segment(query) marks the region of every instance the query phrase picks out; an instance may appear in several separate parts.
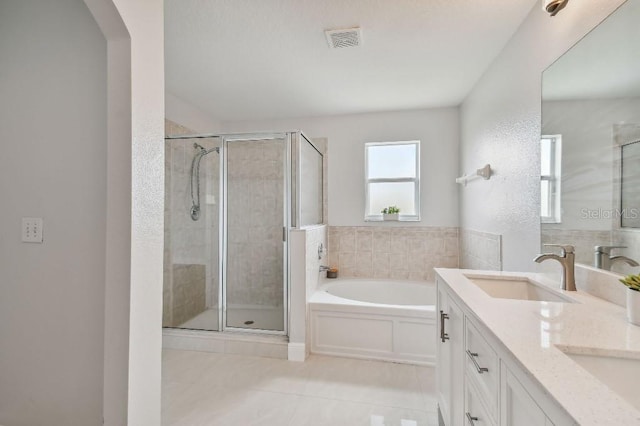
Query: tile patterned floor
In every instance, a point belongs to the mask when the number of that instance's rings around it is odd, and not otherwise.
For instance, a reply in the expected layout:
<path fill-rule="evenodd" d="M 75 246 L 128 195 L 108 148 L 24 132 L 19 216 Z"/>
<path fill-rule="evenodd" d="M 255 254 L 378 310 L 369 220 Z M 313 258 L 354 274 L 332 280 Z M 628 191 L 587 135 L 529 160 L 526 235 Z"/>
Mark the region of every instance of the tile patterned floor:
<path fill-rule="evenodd" d="M 163 395 L 162 422 L 163 426 L 355 426 L 436 426 L 437 422 L 434 368 L 372 361 L 312 355 L 304 364 L 284 360 L 187 351 L 163 350 Z"/>

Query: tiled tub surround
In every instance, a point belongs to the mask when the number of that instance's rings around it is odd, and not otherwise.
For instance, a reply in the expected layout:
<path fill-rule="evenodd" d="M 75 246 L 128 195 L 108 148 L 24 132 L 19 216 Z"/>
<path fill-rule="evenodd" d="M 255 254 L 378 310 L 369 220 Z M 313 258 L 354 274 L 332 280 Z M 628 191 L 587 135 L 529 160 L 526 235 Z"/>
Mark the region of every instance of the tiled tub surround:
<path fill-rule="evenodd" d="M 458 227 L 413 227 L 380 225 L 376 226 L 348 227 L 330 226 L 328 234 L 329 265 L 338 267 L 340 277 L 386 278 L 406 280 L 418 280 L 433 281 L 434 277 L 433 267 L 458 267 Z"/>
<path fill-rule="evenodd" d="M 484 271 L 447 270 L 440 268 L 437 272 L 460 301 L 455 302 L 472 312 L 476 320 L 490 331 L 497 341 L 509 351 L 510 356 L 517 360 L 519 369 L 523 369 L 527 376 L 544 389 L 545 398 L 551 398 L 559 405 L 580 425 L 640 425 L 640 412 L 567 356 L 565 352 L 593 355 L 640 359 L 640 328 L 626 322 L 626 310 L 622 307 L 586 293 L 583 289 L 587 271 L 582 271 L 576 276 L 578 292 L 561 292 L 579 303 L 544 302 L 500 299 L 491 297 L 465 277 L 465 273 L 480 273 Z M 505 276 L 526 276 L 545 285 L 559 289 L 559 281 L 552 282 L 539 274 L 521 273 L 489 272 Z M 609 282 L 612 286 L 616 283 L 614 277 Z M 606 280 L 606 274 L 602 274 L 602 279 Z"/>
<path fill-rule="evenodd" d="M 472 269 L 493 270 L 499 271 L 502 270 L 502 240 L 501 235 L 461 228 L 460 231 L 460 261 L 461 267 Z"/>

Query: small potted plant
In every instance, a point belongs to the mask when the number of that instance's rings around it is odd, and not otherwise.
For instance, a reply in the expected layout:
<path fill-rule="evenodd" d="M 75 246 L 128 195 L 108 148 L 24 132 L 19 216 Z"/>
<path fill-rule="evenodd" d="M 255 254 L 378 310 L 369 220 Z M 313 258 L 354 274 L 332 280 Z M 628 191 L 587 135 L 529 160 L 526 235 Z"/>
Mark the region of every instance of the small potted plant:
<path fill-rule="evenodd" d="M 636 275 L 630 275 L 620 280 L 627 288 L 626 302 L 627 306 L 627 318 L 630 323 L 640 325 L 640 274 Z"/>
<path fill-rule="evenodd" d="M 399 219 L 399 215 L 400 209 L 396 206 L 390 206 L 385 208 L 381 211 L 383 218 L 384 221 L 398 221 Z"/>

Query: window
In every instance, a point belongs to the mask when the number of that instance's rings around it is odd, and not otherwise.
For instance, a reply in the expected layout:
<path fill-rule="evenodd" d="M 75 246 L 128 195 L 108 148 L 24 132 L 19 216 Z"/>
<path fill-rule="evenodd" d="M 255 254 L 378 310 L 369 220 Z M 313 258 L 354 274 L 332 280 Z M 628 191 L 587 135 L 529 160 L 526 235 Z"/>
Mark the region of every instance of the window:
<path fill-rule="evenodd" d="M 541 141 L 541 223 L 561 223 L 561 217 L 561 138 L 560 134 L 551 136 L 542 136 Z"/>
<path fill-rule="evenodd" d="M 420 187 L 419 183 L 420 171 L 420 141 L 404 141 L 402 142 L 378 142 L 365 144 L 365 176 L 366 196 L 365 219 L 369 221 L 382 220 L 382 209 L 391 206 L 397 206 L 400 210 L 399 220 L 406 221 L 420 221 Z"/>

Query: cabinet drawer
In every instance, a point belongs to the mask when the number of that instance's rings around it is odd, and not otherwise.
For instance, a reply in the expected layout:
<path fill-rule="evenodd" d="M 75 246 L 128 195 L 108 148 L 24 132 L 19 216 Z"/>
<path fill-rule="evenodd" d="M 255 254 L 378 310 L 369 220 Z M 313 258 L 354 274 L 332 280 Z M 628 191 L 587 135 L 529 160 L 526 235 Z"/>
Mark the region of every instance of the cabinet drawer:
<path fill-rule="evenodd" d="M 497 419 L 499 394 L 500 376 L 499 359 L 497 355 L 487 342 L 477 327 L 467 318 L 465 322 L 465 367 L 469 380 L 473 381 L 479 392 L 479 397 L 484 400 L 490 414 L 493 419 Z"/>
<path fill-rule="evenodd" d="M 493 426 L 496 424 L 494 419 L 488 412 L 488 411 L 484 405 L 482 400 L 479 396 L 479 392 L 473 382 L 474 381 L 467 380 L 465 384 L 465 394 L 464 398 L 465 416 L 465 426 Z"/>

